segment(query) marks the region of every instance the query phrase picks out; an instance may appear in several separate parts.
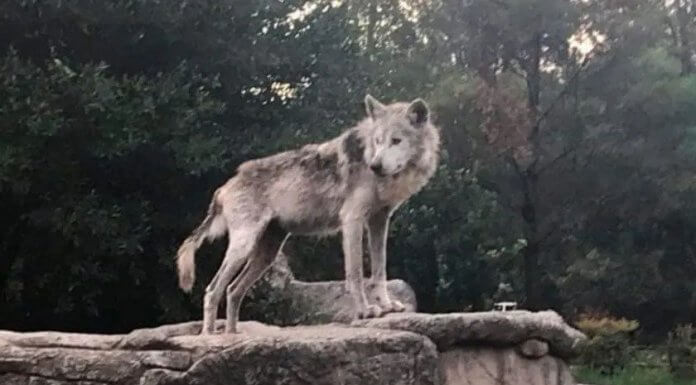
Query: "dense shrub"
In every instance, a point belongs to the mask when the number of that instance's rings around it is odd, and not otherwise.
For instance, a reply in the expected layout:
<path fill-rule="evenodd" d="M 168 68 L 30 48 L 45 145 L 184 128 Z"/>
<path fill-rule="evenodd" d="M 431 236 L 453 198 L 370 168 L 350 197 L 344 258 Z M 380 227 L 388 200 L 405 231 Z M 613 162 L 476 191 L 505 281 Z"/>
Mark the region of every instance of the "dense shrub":
<path fill-rule="evenodd" d="M 173 245 L 191 219 L 179 209 L 188 205 L 187 189 L 202 175 L 223 168 L 227 149 L 221 140 L 223 128 L 215 121 L 225 106 L 210 95 L 217 85 L 216 79 L 204 77 L 183 63 L 170 72 L 149 76 L 113 75 L 105 65 L 70 66 L 59 60 L 36 64 L 19 58 L 13 50 L 0 59 L 0 208 L 2 220 L 0 226 L 0 282 L 6 284 L 0 297 L 0 327 L 49 328 L 92 330 L 129 328 L 121 321 L 152 324 L 152 308 L 176 308 L 176 304 L 166 304 L 162 292 L 174 290 Z M 123 317 L 124 308 L 129 310 L 129 317 Z"/>
<path fill-rule="evenodd" d="M 638 322 L 633 320 L 620 319 L 607 316 L 595 316 L 583 315 L 576 323 L 577 327 L 588 336 L 589 340 L 582 348 L 579 363 L 606 373 L 613 373 L 618 369 L 623 369 L 633 357 L 631 343 L 630 334 L 636 330 L 639 326 Z"/>
<path fill-rule="evenodd" d="M 692 324 L 678 325 L 674 330 L 669 333 L 666 346 L 668 360 L 671 371 L 677 376 L 683 378 L 696 378 L 696 331 Z"/>

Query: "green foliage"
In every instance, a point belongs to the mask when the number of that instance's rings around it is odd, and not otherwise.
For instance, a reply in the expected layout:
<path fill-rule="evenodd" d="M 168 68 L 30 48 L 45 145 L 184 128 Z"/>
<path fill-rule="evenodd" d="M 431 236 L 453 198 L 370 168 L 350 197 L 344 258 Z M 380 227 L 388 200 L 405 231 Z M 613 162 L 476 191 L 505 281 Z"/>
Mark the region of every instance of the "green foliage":
<path fill-rule="evenodd" d="M 666 343 L 667 347 L 668 362 L 671 370 L 678 377 L 683 378 L 696 379 L 696 331 L 691 323 L 686 325 L 679 325 L 670 332 Z"/>
<path fill-rule="evenodd" d="M 599 316 L 591 316 L 583 315 L 575 324 L 581 331 L 591 338 L 597 336 L 605 336 L 617 334 L 628 334 L 638 329 L 639 323 L 634 320 L 628 320 L 624 318 L 603 317 Z"/>
<path fill-rule="evenodd" d="M 431 184 L 397 211 L 389 239 L 389 276 L 407 280 L 416 290 L 421 311 L 453 311 L 488 308 L 493 300 L 514 300 L 533 307 L 550 307 L 572 316 L 592 308 L 639 320 L 643 331 L 661 338 L 677 323 L 694 322 L 696 241 L 696 79 L 692 57 L 696 31 L 692 1 L 668 2 L 648 0 L 629 2 L 546 0 L 395 2 L 343 1 L 123 0 L 96 2 L 10 0 L 0 3 L 0 300 L 0 328 L 40 328 L 111 331 L 199 317 L 202 289 L 220 262 L 224 241 L 202 249 L 199 258 L 199 282 L 191 298 L 176 289 L 172 258 L 180 240 L 200 221 L 213 189 L 225 181 L 243 160 L 327 139 L 364 116 L 363 98 L 367 91 L 384 100 L 426 97 L 444 137 L 443 162 Z M 340 243 L 332 239 L 292 239 L 285 248 L 298 279 L 343 279 Z M 246 316 L 273 321 L 278 299 L 254 291 L 245 306 Z M 569 42 L 583 31 L 595 48 L 587 61 Z M 618 337 L 598 347 L 615 351 L 625 342 Z"/>
<path fill-rule="evenodd" d="M 38 66 L 19 58 L 15 50 L 0 59 L 0 97 L 5 101 L 0 108 L 0 159 L 0 190 L 7 222 L 3 222 L 3 246 L 7 254 L 0 277 L 10 283 L 4 291 L 3 306 L 9 315 L 35 311 L 38 325 L 44 316 L 60 327 L 67 327 L 76 317 L 99 319 L 110 314 L 102 305 L 125 278 L 132 291 L 155 302 L 154 294 L 142 295 L 151 285 L 143 269 L 154 262 L 160 271 L 171 266 L 170 256 L 157 255 L 150 261 L 142 261 L 143 250 L 151 248 L 154 237 L 170 237 L 156 220 L 167 216 L 165 204 L 179 200 L 185 178 L 223 168 L 226 149 L 218 136 L 222 128 L 216 121 L 225 106 L 210 95 L 219 84 L 181 65 L 171 72 L 148 77 L 109 74 L 105 65 L 68 66 L 57 60 Z M 160 172 L 168 169 L 182 176 L 178 180 Z M 113 306 L 126 306 L 126 298 L 119 298 Z M 157 199 L 166 191 L 172 195 L 165 201 Z M 39 278 L 29 281 L 23 279 L 28 275 Z M 17 322 L 8 316 L 3 322 Z"/>
<path fill-rule="evenodd" d="M 400 256 L 390 260 L 394 271 L 403 275 L 407 282 L 420 282 L 414 286 L 419 299 L 426 299 L 425 303 L 432 303 L 432 310 L 449 311 L 461 311 L 467 307 L 482 310 L 490 307 L 492 298 L 496 293 L 501 282 L 519 288 L 519 282 L 511 274 L 506 274 L 514 263 L 521 244 L 510 236 L 515 234 L 506 229 L 505 214 L 496 202 L 494 194 L 481 188 L 468 170 L 453 170 L 443 165 L 427 189 L 410 201 L 395 215 L 389 248 L 390 254 Z"/>
<path fill-rule="evenodd" d="M 627 336 L 622 333 L 617 333 L 613 334 L 599 335 L 593 337 L 585 344 L 581 347 L 581 355 L 578 361 L 582 364 L 609 374 L 615 373 L 619 369 L 625 368 L 632 358 L 630 342 Z"/>
<path fill-rule="evenodd" d="M 638 322 L 621 318 L 590 316 L 584 315 L 575 323 L 577 327 L 588 336 L 589 340 L 581 347 L 581 354 L 578 360 L 581 364 L 600 371 L 612 374 L 618 370 L 625 368 L 634 357 L 630 342 L 630 333 L 636 330 L 639 326 Z"/>
<path fill-rule="evenodd" d="M 585 367 L 581 367 L 573 373 L 577 383 L 583 383 L 599 385 L 694 385 L 696 382 L 688 380 L 676 379 L 668 370 L 656 368 L 636 368 L 632 367 L 617 372 L 611 375 L 607 375 L 597 370 Z"/>

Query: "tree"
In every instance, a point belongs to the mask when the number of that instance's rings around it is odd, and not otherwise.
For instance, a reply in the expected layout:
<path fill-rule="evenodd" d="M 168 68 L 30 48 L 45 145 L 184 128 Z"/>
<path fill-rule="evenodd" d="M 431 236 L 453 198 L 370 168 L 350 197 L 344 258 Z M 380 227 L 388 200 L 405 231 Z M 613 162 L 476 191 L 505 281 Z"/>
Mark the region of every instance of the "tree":
<path fill-rule="evenodd" d="M 498 170 L 488 174 L 482 169 L 480 176 L 484 185 L 507 197 L 510 206 L 517 212 L 522 223 L 526 245 L 523 250 L 526 306 L 533 309 L 542 306 L 540 252 L 549 234 L 558 228 L 557 214 L 547 202 L 549 187 L 546 181 L 548 171 L 572 149 L 562 139 L 564 128 L 549 120 L 549 115 L 564 92 L 561 81 L 573 82 L 573 72 L 579 66 L 578 57 L 569 50 L 569 40 L 577 31 L 582 21 L 577 5 L 570 1 L 519 0 L 508 2 L 457 2 L 441 1 L 432 18 L 431 34 L 443 42 L 443 55 L 456 57 L 454 72 L 472 71 L 477 76 L 467 83 L 478 93 L 474 98 L 460 103 L 460 111 L 475 105 L 469 112 L 479 114 L 475 129 L 482 128 L 488 150 L 494 154 L 483 155 L 498 165 Z M 511 189 L 503 188 L 506 183 Z"/>
<path fill-rule="evenodd" d="M 172 227 L 163 223 L 176 223 L 175 205 L 185 199 L 186 177 L 174 179 L 171 174 L 199 175 L 224 166 L 221 158 L 227 150 L 217 134 L 222 129 L 215 119 L 223 112 L 223 104 L 210 95 L 218 84 L 183 65 L 171 72 L 150 77 L 108 75 L 105 65 L 70 67 L 58 60 L 40 67 L 18 57 L 13 50 L 0 61 L 0 96 L 6 101 L 0 109 L 0 191 L 3 215 L 1 224 L 3 257 L 0 278 L 3 287 L 2 306 L 6 311 L 3 324 L 29 327 L 87 328 L 94 319 L 112 318 L 114 322 L 101 327 L 121 328 L 118 315 L 123 308 L 146 309 L 158 302 L 154 282 L 146 278 L 148 274 L 161 275 L 162 267 L 170 264 L 165 255 L 154 253 L 155 258 L 140 258 L 144 250 L 155 251 L 172 238 Z M 139 312 L 133 312 L 130 322 L 148 322 Z M 124 277 L 130 283 L 122 288 Z"/>
<path fill-rule="evenodd" d="M 212 192 L 245 160 L 327 139 L 364 117 L 363 97 L 368 92 L 386 101 L 425 97 L 430 103 L 445 143 L 441 168 L 430 184 L 396 212 L 389 244 L 389 277 L 405 278 L 416 289 L 421 311 L 487 310 L 495 299 L 517 299 L 530 308 L 551 307 L 570 317 L 579 312 L 593 310 L 636 318 L 651 332 L 696 319 L 696 298 L 691 277 L 696 273 L 694 183 L 696 136 L 694 57 L 694 7 L 691 0 L 589 1 L 513 0 L 477 1 L 246 1 L 120 0 L 110 2 L 8 1 L 0 4 L 0 202 L 0 304 L 5 312 L 0 327 L 116 331 L 198 316 L 202 289 L 221 261 L 224 241 L 203 249 L 198 259 L 201 279 L 193 297 L 184 296 L 175 285 L 172 257 L 179 243 L 200 220 Z M 343 279 L 342 255 L 336 239 L 297 239 L 290 241 L 285 250 L 299 279 Z M 258 304 L 274 302 L 257 293 Z"/>

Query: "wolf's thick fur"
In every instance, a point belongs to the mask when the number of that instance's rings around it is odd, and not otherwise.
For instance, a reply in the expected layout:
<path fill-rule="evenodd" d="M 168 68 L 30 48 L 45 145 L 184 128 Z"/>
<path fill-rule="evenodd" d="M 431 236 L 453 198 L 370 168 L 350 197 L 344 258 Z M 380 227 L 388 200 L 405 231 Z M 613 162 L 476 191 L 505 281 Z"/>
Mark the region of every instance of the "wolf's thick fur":
<path fill-rule="evenodd" d="M 235 332 L 241 301 L 248 290 L 271 264 L 289 234 L 317 235 L 341 232 L 345 264 L 346 285 L 354 299 L 359 317 L 377 317 L 385 313 L 405 310 L 403 304 L 389 298 L 386 288 L 386 243 L 389 220 L 394 210 L 425 185 L 434 173 L 438 163 L 440 142 L 439 129 L 431 123 L 429 108 L 423 100 L 417 99 L 410 103 L 401 102 L 385 105 L 368 95 L 365 100 L 368 117 L 336 138 L 320 144 L 311 144 L 298 149 L 243 163 L 238 169 L 237 174 L 216 190 L 205 220 L 182 244 L 176 256 L 180 285 L 186 292 L 192 288 L 195 275 L 195 252 L 205 239 L 213 239 L 227 232 L 229 243 L 222 265 L 205 290 L 202 333 L 212 333 L 219 303 L 226 290 L 227 306 L 226 332 Z M 369 304 L 363 288 L 362 243 L 365 228 L 368 234 L 372 279 L 375 286 L 377 304 Z"/>

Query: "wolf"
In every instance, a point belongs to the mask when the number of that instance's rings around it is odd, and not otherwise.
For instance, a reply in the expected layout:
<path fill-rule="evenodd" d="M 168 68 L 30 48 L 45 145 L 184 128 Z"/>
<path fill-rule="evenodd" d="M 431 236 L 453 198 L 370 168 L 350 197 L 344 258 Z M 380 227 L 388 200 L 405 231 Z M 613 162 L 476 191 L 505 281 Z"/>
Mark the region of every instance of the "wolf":
<path fill-rule="evenodd" d="M 344 258 L 346 288 L 354 301 L 357 318 L 379 317 L 387 313 L 404 311 L 404 304 L 390 298 L 386 286 L 386 245 L 390 218 L 397 208 L 426 185 L 438 167 L 440 146 L 440 129 L 432 123 L 430 110 L 424 99 L 384 104 L 368 94 L 364 100 L 367 116 L 356 125 L 331 140 L 245 162 L 238 167 L 235 175 L 215 191 L 205 219 L 179 247 L 176 259 L 180 287 L 187 292 L 191 290 L 195 277 L 195 252 L 206 239 L 211 240 L 227 234 L 228 244 L 221 266 L 205 290 L 203 305 L 203 334 L 212 334 L 221 297 L 226 294 L 226 312 L 225 333 L 236 333 L 240 304 L 247 292 L 271 265 L 289 235 L 322 236 L 341 232 Z M 375 303 L 368 303 L 363 284 L 363 235 L 367 232 L 371 265 L 371 279 L 375 289 Z"/>

